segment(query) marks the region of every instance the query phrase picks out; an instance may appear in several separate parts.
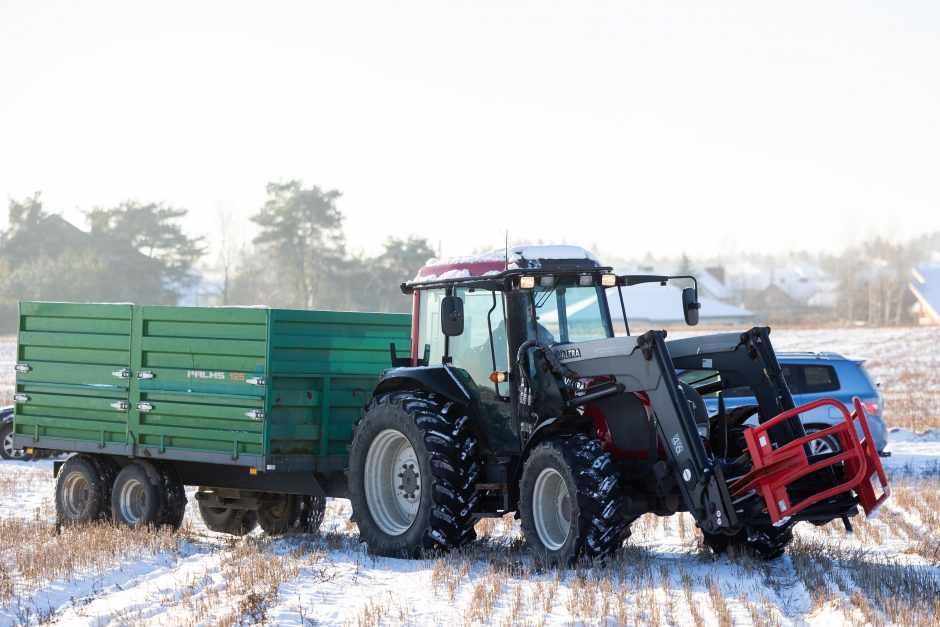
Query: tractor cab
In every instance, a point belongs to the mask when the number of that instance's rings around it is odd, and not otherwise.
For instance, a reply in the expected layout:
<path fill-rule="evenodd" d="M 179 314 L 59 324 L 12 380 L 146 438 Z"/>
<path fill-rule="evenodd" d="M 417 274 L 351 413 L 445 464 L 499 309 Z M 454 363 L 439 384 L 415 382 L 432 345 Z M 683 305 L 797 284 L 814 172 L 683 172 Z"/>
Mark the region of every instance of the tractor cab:
<path fill-rule="evenodd" d="M 518 451 L 523 444 L 515 411 L 519 398 L 510 382 L 518 360 L 520 347 L 534 343 L 549 346 L 615 337 L 605 291 L 617 281 L 610 268 L 601 266 L 590 252 L 575 246 L 516 247 L 475 257 L 428 261 L 413 280 L 402 285 L 403 291 L 413 294 L 413 337 L 408 366 L 419 367 L 440 364 L 451 366 L 466 386 L 474 389 L 484 415 L 491 419 L 484 422 L 495 451 Z"/>
<path fill-rule="evenodd" d="M 567 389 L 552 390 L 557 376 L 539 377 L 535 370 L 548 351 L 536 356 L 527 353 L 536 347 L 548 348 L 614 338 L 615 334 L 630 333 L 624 312 L 625 327 L 614 330 L 607 291 L 617 287 L 620 307 L 624 304 L 618 288 L 643 282 L 666 283 L 672 276 L 616 276 L 610 267 L 602 266 L 591 253 L 577 246 L 528 246 L 469 257 L 429 261 L 412 280 L 402 285 L 403 292 L 413 294 L 413 323 L 410 359 L 395 359 L 396 365 L 419 367 L 441 364 L 452 366 L 467 386 L 475 389 L 493 451 L 516 452 L 524 445 L 534 426 L 524 424 L 530 411 L 519 408 L 527 402 L 510 383 L 520 362 L 529 360 L 534 395 L 566 401 Z M 697 301 L 694 289 L 683 292 L 685 311 L 697 314 Z M 553 410 L 544 403 L 536 413 L 543 419 L 562 412 L 564 408 Z M 586 386 L 585 382 L 570 381 L 574 385 Z"/>

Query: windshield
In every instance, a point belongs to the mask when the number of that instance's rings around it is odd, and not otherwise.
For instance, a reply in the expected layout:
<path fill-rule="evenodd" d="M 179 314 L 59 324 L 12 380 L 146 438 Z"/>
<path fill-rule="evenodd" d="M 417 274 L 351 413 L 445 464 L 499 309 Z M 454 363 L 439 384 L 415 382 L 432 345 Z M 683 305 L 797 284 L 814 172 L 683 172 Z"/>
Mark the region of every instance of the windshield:
<path fill-rule="evenodd" d="M 613 337 L 605 300 L 597 286 L 557 286 L 534 289 L 531 293 L 536 319 L 536 328 L 539 340 L 550 345 L 560 343 L 578 342 Z"/>

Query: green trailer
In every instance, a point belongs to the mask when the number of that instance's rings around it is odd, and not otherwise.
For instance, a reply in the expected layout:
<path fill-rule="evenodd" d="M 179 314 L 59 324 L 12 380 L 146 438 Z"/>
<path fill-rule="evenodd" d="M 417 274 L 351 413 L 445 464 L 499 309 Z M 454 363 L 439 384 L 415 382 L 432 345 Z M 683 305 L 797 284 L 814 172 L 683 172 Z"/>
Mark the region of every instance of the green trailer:
<path fill-rule="evenodd" d="M 108 488 L 129 465 L 143 468 L 126 498 L 138 498 L 148 482 L 170 495 L 183 492 L 176 485 L 197 485 L 199 505 L 244 528 L 255 513 L 261 520 L 265 502 L 296 510 L 312 499 L 345 495 L 344 471 L 352 429 L 382 372 L 390 366 L 390 344 L 410 348 L 411 316 L 392 314 L 223 307 L 216 308 L 25 302 L 20 304 L 16 375 L 14 437 L 17 447 L 80 452 L 67 478 L 59 471 L 59 506 L 73 522 L 108 514 Z M 102 502 L 83 513 L 79 496 L 98 476 Z M 176 511 L 160 514 L 176 525 Z M 140 522 L 158 522 L 139 512 Z M 120 502 L 114 503 L 115 515 L 121 517 Z"/>

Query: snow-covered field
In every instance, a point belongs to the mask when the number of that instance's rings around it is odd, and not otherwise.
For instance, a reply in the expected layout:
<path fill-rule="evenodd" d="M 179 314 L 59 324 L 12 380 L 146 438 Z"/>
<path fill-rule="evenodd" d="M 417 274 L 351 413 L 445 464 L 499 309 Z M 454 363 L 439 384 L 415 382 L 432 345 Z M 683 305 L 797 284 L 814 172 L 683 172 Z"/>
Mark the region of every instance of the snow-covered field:
<path fill-rule="evenodd" d="M 51 622 L 71 624 L 189 624 L 193 623 L 352 624 L 683 624 L 936 624 L 940 605 L 940 431 L 916 433 L 940 425 L 936 384 L 940 362 L 940 331 L 923 329 L 827 329 L 774 331 L 775 346 L 792 350 L 830 350 L 867 357 L 872 376 L 883 383 L 892 456 L 885 461 L 895 492 L 876 521 L 854 519 L 855 535 L 845 535 L 839 522 L 821 528 L 804 523 L 796 527 L 797 539 L 785 557 L 766 565 L 741 556 L 716 558 L 701 548 L 692 519 L 686 515 L 663 518 L 648 516 L 635 523 L 628 545 L 605 567 L 539 572 L 529 560 L 517 524 L 510 519 L 485 520 L 478 524 L 479 539 L 464 551 L 434 560 L 409 561 L 371 557 L 362 549 L 345 500 L 331 500 L 321 534 L 269 540 L 258 532 L 238 540 L 208 531 L 190 508 L 179 533 L 120 530 L 108 527 L 54 530 L 52 461 L 0 463 L 0 624 Z M 13 352 L 10 342 L 0 342 L 0 394 L 10 395 Z M 923 410 L 896 420 L 893 411 L 904 401 Z"/>

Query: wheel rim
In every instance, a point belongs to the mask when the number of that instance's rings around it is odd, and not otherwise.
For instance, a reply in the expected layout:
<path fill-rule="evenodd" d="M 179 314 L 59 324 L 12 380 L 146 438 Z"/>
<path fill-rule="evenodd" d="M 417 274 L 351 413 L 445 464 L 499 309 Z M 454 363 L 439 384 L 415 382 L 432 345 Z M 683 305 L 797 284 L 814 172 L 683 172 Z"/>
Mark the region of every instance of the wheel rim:
<path fill-rule="evenodd" d="M 264 513 L 269 519 L 276 520 L 281 520 L 287 517 L 289 513 L 289 498 L 285 495 L 279 495 L 271 500 L 268 505 L 263 509 Z"/>
<path fill-rule="evenodd" d="M 808 442 L 810 455 L 816 455 L 829 454 L 837 452 L 828 437 L 822 437 L 824 438 L 815 439 Z M 819 429 L 814 429 L 805 431 L 809 434 L 818 433 Z"/>
<path fill-rule="evenodd" d="M 13 434 L 11 430 L 3 439 L 3 446 L 6 453 L 10 458 L 19 459 L 23 457 L 26 452 L 22 449 L 15 448 L 13 438 Z"/>
<path fill-rule="evenodd" d="M 569 535 L 571 520 L 570 515 L 571 501 L 566 482 L 560 473 L 553 468 L 546 468 L 540 472 L 535 482 L 532 499 L 532 511 L 536 530 L 540 540 L 548 549 L 554 551 L 559 549 L 563 546 Z"/>
<path fill-rule="evenodd" d="M 66 514 L 70 520 L 79 520 L 83 518 L 88 508 L 89 493 L 88 484 L 84 476 L 78 472 L 72 472 L 65 478 L 63 492 L 62 506 Z"/>
<path fill-rule="evenodd" d="M 368 506 L 374 520 L 380 529 L 387 534 L 394 536 L 400 535 L 409 529 L 417 516 L 421 495 L 421 480 L 417 458 L 414 449 L 408 439 L 397 430 L 390 429 L 380 432 L 370 445 L 365 462 L 365 493 Z"/>
<path fill-rule="evenodd" d="M 121 489 L 119 497 L 119 506 L 122 517 L 126 522 L 133 525 L 141 522 L 146 505 L 146 494 L 143 484 L 136 479 L 131 478 L 124 483 Z"/>

